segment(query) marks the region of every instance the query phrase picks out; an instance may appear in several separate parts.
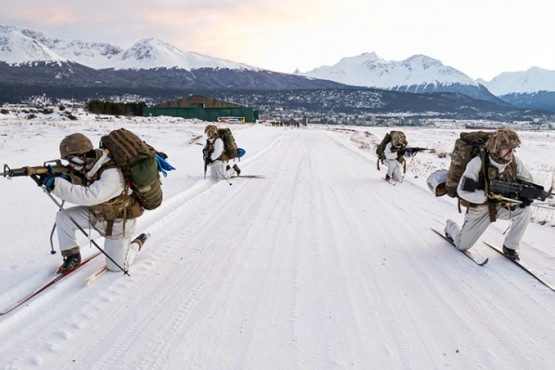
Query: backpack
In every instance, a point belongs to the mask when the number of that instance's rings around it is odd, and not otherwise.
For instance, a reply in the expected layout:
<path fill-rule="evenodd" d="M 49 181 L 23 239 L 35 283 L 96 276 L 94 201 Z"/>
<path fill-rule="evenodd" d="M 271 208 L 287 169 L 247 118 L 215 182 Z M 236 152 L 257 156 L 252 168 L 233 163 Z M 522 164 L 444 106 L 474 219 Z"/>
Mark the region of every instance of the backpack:
<path fill-rule="evenodd" d="M 152 210 L 160 206 L 162 199 L 162 192 L 157 160 L 156 155 L 157 151 L 143 141 L 131 131 L 122 128 L 112 131 L 100 139 L 100 147 L 108 150 L 110 156 L 114 162 L 122 171 L 126 181 L 130 186 L 137 200 L 142 207 L 147 210 Z"/>
<path fill-rule="evenodd" d="M 376 153 L 378 157 L 377 165 L 377 169 L 380 170 L 380 165 L 379 167 L 380 161 L 383 165 L 383 161 L 386 159 L 384 153 L 386 145 L 394 139 L 395 141 L 403 143 L 403 146 L 406 146 L 408 143 L 405 134 L 401 131 L 391 131 L 385 135 L 381 142 L 376 149 Z"/>
<path fill-rule="evenodd" d="M 238 149 L 235 140 L 231 131 L 229 128 L 218 128 L 218 135 L 222 140 L 224 144 L 224 152 L 220 158 L 223 161 L 227 161 L 238 157 Z"/>
<path fill-rule="evenodd" d="M 450 197 L 457 198 L 457 188 L 461 177 L 464 172 L 469 161 L 480 153 L 480 151 L 493 132 L 477 131 L 472 132 L 464 132 L 460 134 L 460 138 L 455 141 L 455 145 L 451 155 L 451 160 L 445 185 L 446 192 Z"/>

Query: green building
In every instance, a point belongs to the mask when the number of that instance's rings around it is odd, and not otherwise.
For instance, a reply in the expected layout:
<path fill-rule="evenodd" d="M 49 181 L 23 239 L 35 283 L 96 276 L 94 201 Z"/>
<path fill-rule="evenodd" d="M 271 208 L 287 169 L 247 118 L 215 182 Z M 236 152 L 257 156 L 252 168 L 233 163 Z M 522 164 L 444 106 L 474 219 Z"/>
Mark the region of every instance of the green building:
<path fill-rule="evenodd" d="M 195 95 L 163 103 L 150 107 L 143 108 L 143 116 L 168 116 L 188 118 L 195 118 L 207 121 L 216 122 L 218 121 L 223 122 L 254 122 L 258 117 L 258 111 L 254 111 L 253 109 L 236 104 L 208 97 Z"/>

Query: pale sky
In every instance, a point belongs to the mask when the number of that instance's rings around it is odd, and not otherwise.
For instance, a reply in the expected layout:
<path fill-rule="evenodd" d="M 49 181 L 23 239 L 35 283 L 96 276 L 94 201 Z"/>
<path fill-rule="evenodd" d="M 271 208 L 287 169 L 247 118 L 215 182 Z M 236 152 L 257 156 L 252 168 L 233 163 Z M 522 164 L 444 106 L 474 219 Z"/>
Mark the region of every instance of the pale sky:
<path fill-rule="evenodd" d="M 555 71 L 554 8 L 552 0 L 351 0 L 194 0 L 119 0 L 86 2 L 71 0 L 1 0 L 0 25 L 28 28 L 67 41 L 78 39 L 91 42 L 111 42 L 125 49 L 142 39 L 153 37 L 163 40 L 181 49 L 279 72 L 291 73 L 296 69 L 305 72 L 324 65 L 334 65 L 342 58 L 373 51 L 384 60 L 399 61 L 416 54 L 422 54 L 437 59 L 475 79 L 482 78 L 488 81 L 502 72 L 524 71 L 534 66 Z"/>

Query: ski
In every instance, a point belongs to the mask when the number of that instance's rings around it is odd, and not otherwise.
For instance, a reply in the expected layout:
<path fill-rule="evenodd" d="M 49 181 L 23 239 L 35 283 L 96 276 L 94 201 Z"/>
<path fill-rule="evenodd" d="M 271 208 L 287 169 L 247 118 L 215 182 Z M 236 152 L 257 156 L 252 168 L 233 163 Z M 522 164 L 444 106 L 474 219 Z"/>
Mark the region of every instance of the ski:
<path fill-rule="evenodd" d="M 86 258 L 78 265 L 73 269 L 64 273 L 58 274 L 57 276 L 46 283 L 42 284 L 34 289 L 28 294 L 11 305 L 1 311 L 0 312 L 0 316 L 4 315 L 12 311 L 20 306 L 24 304 L 44 291 L 62 279 L 78 269 L 102 253 L 98 252 Z"/>
<path fill-rule="evenodd" d="M 478 252 L 474 251 L 466 250 L 461 250 L 457 248 L 453 242 L 449 239 L 441 232 L 433 228 L 430 229 L 440 236 L 457 250 L 459 251 L 465 255 L 478 265 L 483 266 L 487 264 L 489 260 L 489 258 L 481 256 Z"/>
<path fill-rule="evenodd" d="M 85 286 L 89 286 L 95 281 L 107 272 L 108 270 L 107 266 L 103 266 L 102 268 L 89 276 L 84 280 L 84 284 Z M 139 244 L 139 252 L 142 248 L 142 247 L 146 241 L 150 236 L 150 233 L 142 233 L 133 240 L 130 244 L 137 243 Z"/>
<path fill-rule="evenodd" d="M 85 286 L 89 286 L 100 277 L 105 274 L 108 270 L 106 266 L 104 266 L 99 270 L 89 276 L 84 280 L 84 284 Z"/>
<path fill-rule="evenodd" d="M 232 179 L 239 178 L 250 178 L 263 179 L 267 177 L 263 175 L 240 175 L 238 176 L 233 176 L 229 177 Z"/>
<path fill-rule="evenodd" d="M 517 265 L 542 284 L 547 287 L 553 291 L 555 291 L 555 285 L 547 281 L 539 274 L 533 270 L 520 260 L 514 260 L 506 256 L 503 252 L 501 248 L 493 244 L 484 241 L 484 244 L 488 246 L 493 249 L 500 254 Z"/>

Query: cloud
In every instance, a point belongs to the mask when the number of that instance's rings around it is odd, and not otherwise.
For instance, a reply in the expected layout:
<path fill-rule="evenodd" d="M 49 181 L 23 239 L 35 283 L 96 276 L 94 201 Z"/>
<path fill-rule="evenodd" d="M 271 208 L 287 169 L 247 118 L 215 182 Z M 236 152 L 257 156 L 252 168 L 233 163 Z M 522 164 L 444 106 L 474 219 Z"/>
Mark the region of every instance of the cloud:
<path fill-rule="evenodd" d="M 441 0 L 333 0 L 205 0 L 116 1 L 97 0 L 94 5 L 70 0 L 50 0 L 47 5 L 37 0 L 2 0 L 2 7 L 9 10 L 0 13 L 0 24 L 26 27 L 65 40 L 79 39 L 94 42 L 111 42 L 125 48 L 142 39 L 152 37 L 164 40 L 185 51 L 191 51 L 282 72 L 292 72 L 296 67 L 306 71 L 323 65 L 336 63 L 343 57 L 374 51 L 382 58 L 390 60 L 401 60 L 416 54 L 425 54 L 454 67 L 474 78 L 478 77 L 489 78 L 506 70 L 527 69 L 533 65 L 555 70 L 555 60 L 551 54 L 552 15 L 550 2 L 542 0 L 529 0 L 526 4 L 516 0 L 467 0 L 463 2 L 448 2 Z"/>

